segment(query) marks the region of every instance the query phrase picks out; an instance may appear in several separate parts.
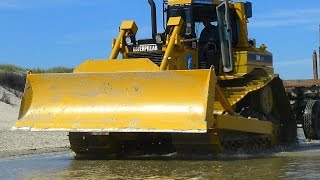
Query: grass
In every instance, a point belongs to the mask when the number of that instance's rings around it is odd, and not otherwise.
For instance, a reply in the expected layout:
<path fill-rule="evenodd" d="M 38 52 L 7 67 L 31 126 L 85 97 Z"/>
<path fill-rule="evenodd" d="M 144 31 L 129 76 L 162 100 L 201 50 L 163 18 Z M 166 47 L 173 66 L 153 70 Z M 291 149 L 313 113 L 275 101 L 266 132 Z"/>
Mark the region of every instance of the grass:
<path fill-rule="evenodd" d="M 30 70 L 34 73 L 71 73 L 73 70 L 73 68 L 61 67 L 62 66 L 50 68 L 49 69 L 35 68 L 29 69 L 31 68 L 22 68 L 22 67 L 10 64 L 0 64 L 0 71 L 11 72 L 21 73 L 25 73 L 29 70 Z"/>
<path fill-rule="evenodd" d="M 4 92 L 6 91 L 3 91 L 2 96 L 0 99 L 0 101 L 4 102 L 5 103 L 10 105 L 11 103 L 11 101 L 9 95 Z"/>
<path fill-rule="evenodd" d="M 26 73 L 30 70 L 34 73 L 71 73 L 73 70 L 73 68 L 61 67 L 56 67 L 48 69 L 43 69 L 39 68 L 29 69 L 20 67 L 15 65 L 7 64 L 0 64 L 0 85 L 14 90 L 15 91 L 23 92 L 25 84 L 26 78 Z M 14 94 L 18 94 L 20 93 L 16 93 Z"/>
<path fill-rule="evenodd" d="M 55 67 L 53 68 L 48 69 L 44 69 L 38 68 L 32 69 L 30 70 L 34 73 L 72 73 L 73 69 L 74 68 L 59 67 Z"/>
<path fill-rule="evenodd" d="M 23 92 L 25 84 L 26 79 L 26 75 L 22 73 L 12 72 L 4 71 L 0 71 L 0 84 L 1 86 L 10 88 L 18 91 Z"/>
<path fill-rule="evenodd" d="M 15 65 L 9 64 L 0 64 L 0 71 L 14 72 L 21 73 L 28 71 L 26 69 Z"/>

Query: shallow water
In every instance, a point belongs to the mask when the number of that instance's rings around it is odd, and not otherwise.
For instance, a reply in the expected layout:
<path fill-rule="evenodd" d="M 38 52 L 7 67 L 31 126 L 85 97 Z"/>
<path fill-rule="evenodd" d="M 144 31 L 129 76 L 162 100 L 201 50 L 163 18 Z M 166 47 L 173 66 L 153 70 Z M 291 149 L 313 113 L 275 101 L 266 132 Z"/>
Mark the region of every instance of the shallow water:
<path fill-rule="evenodd" d="M 169 155 L 161 160 L 75 160 L 74 154 L 59 153 L 18 157 L 3 159 L 0 160 L 0 179 L 96 179 L 189 179 L 276 179 L 280 178 L 291 179 L 301 178 L 306 179 L 320 179 L 320 141 L 305 142 L 301 139 L 301 144 L 297 147 L 283 152 L 279 151 L 272 153 L 249 155 L 244 154 L 230 156 L 224 155 L 213 158 L 216 160 L 176 160 Z"/>

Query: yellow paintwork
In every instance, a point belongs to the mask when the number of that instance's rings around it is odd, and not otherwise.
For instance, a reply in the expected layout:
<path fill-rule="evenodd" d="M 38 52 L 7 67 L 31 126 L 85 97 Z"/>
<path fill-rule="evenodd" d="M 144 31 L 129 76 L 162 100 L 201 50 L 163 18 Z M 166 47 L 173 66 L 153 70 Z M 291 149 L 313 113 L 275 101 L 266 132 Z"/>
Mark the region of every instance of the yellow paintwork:
<path fill-rule="evenodd" d="M 235 105 L 248 94 L 252 92 L 260 89 L 267 85 L 269 83 L 270 83 L 274 76 L 270 75 L 269 77 L 262 77 L 258 80 L 253 81 L 248 83 L 245 87 L 241 87 L 241 89 L 239 92 L 239 88 L 234 87 L 222 88 L 221 89 L 221 94 L 222 92 L 229 103 L 231 107 Z M 214 112 L 214 114 L 221 115 L 225 112 L 223 111 L 228 111 L 228 109 L 227 109 L 229 105 L 226 105 L 224 99 L 223 101 L 217 98 L 217 99 L 214 106 L 215 107 Z"/>
<path fill-rule="evenodd" d="M 248 55 L 249 53 L 253 53 L 259 55 L 272 55 L 269 53 L 264 53 L 248 51 L 235 51 L 235 59 L 234 74 L 247 74 L 251 72 L 256 68 L 262 69 L 266 71 L 267 73 L 272 74 L 274 73 L 273 64 L 271 63 L 266 63 L 262 61 L 258 61 L 254 62 L 255 61 L 249 61 Z"/>
<path fill-rule="evenodd" d="M 213 70 L 171 71 L 160 71 L 161 69 L 148 59 L 132 59 L 110 60 L 94 60 L 86 61 L 74 70 L 74 74 L 30 74 L 27 78 L 27 86 L 21 107 L 20 120 L 14 128 L 30 130 L 52 130 L 75 131 L 103 131 L 108 132 L 112 131 L 153 132 L 205 132 L 209 129 L 213 129 L 215 122 L 214 114 L 222 114 L 226 109 L 232 116 L 233 112 L 230 107 L 251 91 L 264 87 L 264 83 L 249 87 L 240 97 L 227 99 L 216 84 L 216 77 Z M 187 49 L 177 42 L 179 31 L 183 22 L 181 18 L 170 18 L 169 25 L 174 29 L 168 40 L 168 45 L 165 51 L 171 58 L 167 67 L 162 70 L 178 68 L 186 69 L 186 65 L 178 66 L 173 63 L 182 61 L 186 53 L 195 54 L 195 49 Z M 117 42 L 111 54 L 117 57 L 123 36 L 133 27 L 135 23 L 123 23 Z M 239 67 L 246 65 L 246 58 L 241 52 L 237 62 Z M 238 129 L 230 123 L 229 128 Z M 248 131 L 240 127 L 239 131 Z"/>
<path fill-rule="evenodd" d="M 73 70 L 75 73 L 82 72 L 117 72 L 122 71 L 126 72 L 133 71 L 155 71 L 159 69 L 159 67 L 147 58 L 142 58 L 138 59 L 129 59 L 113 60 L 88 60 L 84 62 Z"/>
<path fill-rule="evenodd" d="M 133 21 L 123 21 L 120 28 L 122 30 L 130 30 L 133 35 L 135 35 L 137 33 L 138 29 L 138 28 L 135 22 Z"/>
<path fill-rule="evenodd" d="M 235 8 L 240 20 L 241 38 L 234 52 L 235 70 L 231 73 L 219 75 L 218 80 L 238 79 L 251 72 L 256 68 L 263 69 L 270 75 L 251 82 L 240 91 L 233 88 L 221 88 L 217 83 L 217 78 L 213 69 L 199 70 L 187 70 L 186 56 L 191 54 L 193 61 L 193 68 L 198 69 L 198 47 L 184 47 L 185 40 L 179 35 L 184 24 L 182 17 L 174 17 L 170 18 L 167 25 L 171 30 L 167 37 L 162 49 L 164 55 L 160 67 L 147 58 L 133 59 L 127 59 L 128 49 L 123 42 L 123 38 L 129 33 L 136 35 L 138 28 L 134 21 L 123 21 L 118 37 L 115 41 L 109 59 L 101 60 L 88 60 L 80 65 L 70 74 L 28 74 L 26 87 L 20 110 L 19 120 L 13 129 L 37 131 L 108 132 L 169 132 L 198 133 L 189 139 L 183 136 L 183 144 L 199 143 L 203 135 L 212 145 L 214 150 L 222 151 L 218 132 L 227 130 L 263 134 L 274 136 L 276 127 L 270 122 L 262 121 L 240 117 L 234 112 L 233 107 L 248 94 L 262 88 L 273 79 L 273 70 L 272 63 L 254 62 L 248 60 L 248 53 L 254 53 L 264 55 L 271 55 L 263 45 L 261 48 L 249 47 L 248 43 L 246 18 L 244 11 L 243 3 L 230 4 L 230 8 Z M 168 0 L 169 5 L 188 4 L 193 3 L 193 0 Z M 173 137 L 173 142 L 181 143 L 180 134 L 176 133 Z M 120 60 L 116 60 L 120 51 L 124 57 Z"/>
<path fill-rule="evenodd" d="M 114 45 L 110 57 L 109 55 L 109 59 L 116 59 L 120 51 L 123 46 L 122 44 L 124 36 L 129 32 L 133 34 L 134 36 L 137 33 L 138 29 L 138 28 L 134 21 L 124 21 L 121 26 L 120 28 L 120 32 L 117 39 L 116 40 Z"/>
<path fill-rule="evenodd" d="M 234 3 L 234 8 L 239 18 L 239 37 L 237 47 L 248 48 L 249 46 L 248 39 L 247 22 L 247 18 L 245 14 L 245 10 L 244 3 Z"/>
<path fill-rule="evenodd" d="M 228 113 L 232 115 L 236 115 L 236 114 L 233 109 L 229 101 L 226 97 L 224 93 L 222 91 L 219 85 L 217 84 L 215 88 L 216 88 L 216 98 L 219 102 L 223 108 L 223 110 L 227 111 Z"/>
<path fill-rule="evenodd" d="M 272 122 L 264 121 L 259 120 L 254 118 L 248 119 L 248 118 L 229 116 L 221 115 L 217 115 L 216 118 L 216 123 L 215 128 L 222 130 L 244 131 L 247 132 L 262 134 L 273 135 L 274 133 L 274 125 Z"/>
<path fill-rule="evenodd" d="M 167 24 L 168 28 L 170 26 L 179 26 L 183 25 L 183 19 L 180 17 L 170 17 Z"/>
<path fill-rule="evenodd" d="M 178 37 L 183 24 L 183 21 L 181 17 L 171 17 L 168 22 L 168 27 L 173 26 L 173 32 L 170 36 L 170 38 L 161 63 L 160 70 L 164 70 L 168 69 L 168 62 L 169 56 L 170 58 L 174 49 L 174 46 L 176 42 L 179 38 Z"/>
<path fill-rule="evenodd" d="M 213 121 L 212 113 L 213 109 L 212 99 L 214 98 L 214 86 L 216 82 L 214 71 L 209 70 L 181 71 L 161 71 L 157 71 L 88 73 L 54 74 L 29 74 L 27 77 L 27 84 L 19 118 L 20 120 L 15 127 L 19 129 L 36 130 L 86 131 L 111 132 L 190 132 L 198 133 L 208 131 L 207 122 Z M 207 101 L 209 96 L 212 101 Z"/>
<path fill-rule="evenodd" d="M 190 4 L 194 3 L 194 0 L 168 0 L 168 5 L 177 5 Z M 211 1 L 215 4 L 219 4 L 222 2 L 219 0 L 213 0 Z"/>
<path fill-rule="evenodd" d="M 168 5 L 177 5 L 186 4 L 190 4 L 194 1 L 192 0 L 168 0 Z"/>
<path fill-rule="evenodd" d="M 122 45 L 122 40 L 125 35 L 127 31 L 128 30 L 122 30 L 124 29 L 120 30 L 120 32 L 118 38 L 116 40 L 111 53 L 109 57 L 109 59 L 116 59 L 121 49 Z"/>
<path fill-rule="evenodd" d="M 19 122 L 15 125 L 14 129 L 38 131 L 72 131 L 95 132 L 170 132 L 205 133 L 210 129 L 233 130 L 265 134 L 274 131 L 273 127 L 262 121 L 254 121 L 234 116 L 227 115 L 219 116 L 225 109 L 215 101 L 216 77 L 213 70 L 173 71 L 161 71 L 157 68 L 153 70 L 127 72 L 123 69 L 101 69 L 94 73 L 90 69 L 77 69 L 79 73 L 65 74 L 28 74 L 27 79 L 27 84 L 21 107 Z M 112 65 L 116 67 L 125 66 L 129 60 L 117 61 L 108 60 L 104 61 L 89 61 L 84 63 L 93 68 L 97 65 Z M 236 99 L 229 98 L 230 105 L 235 104 L 247 94 L 264 86 L 270 80 L 266 79 L 260 83 L 250 86 Z M 237 126 L 233 123 L 237 120 L 250 128 L 244 129 L 245 125 Z M 134 60 L 142 65 L 147 59 Z M 222 88 L 223 93 L 233 92 Z M 221 122 L 224 118 L 230 119 L 229 121 Z M 156 84 L 166 84 L 160 87 Z M 253 128 L 258 125 L 262 128 Z M 103 72 L 106 70 L 111 72 Z"/>
<path fill-rule="evenodd" d="M 237 2 L 233 4 L 231 2 L 229 8 L 234 8 L 239 18 L 240 32 L 239 42 L 238 42 L 237 46 L 234 50 L 235 62 L 234 71 L 230 73 L 224 74 L 222 76 L 238 77 L 243 75 L 248 74 L 257 68 L 264 69 L 267 73 L 274 74 L 273 63 L 256 62 L 248 61 L 248 53 L 254 53 L 258 55 L 273 55 L 266 51 L 266 46 L 262 45 L 260 48 L 250 47 L 248 43 L 248 35 L 247 24 L 248 20 L 245 14 L 244 2 Z M 184 63 L 181 67 L 179 62 L 183 62 L 184 58 L 187 54 L 192 54 L 194 63 L 193 66 L 194 68 L 198 68 L 198 49 L 191 49 L 187 50 L 180 46 L 181 47 L 175 47 L 174 52 L 176 52 L 172 55 L 171 59 L 177 59 L 171 61 L 171 63 L 167 69 L 171 70 L 180 69 L 185 69 L 187 68 Z M 172 5 L 175 4 L 185 4 L 192 3 L 192 0 L 188 1 L 180 0 L 169 0 L 168 3 Z M 168 25 L 178 25 L 178 20 L 169 18 Z M 168 46 L 168 43 L 164 48 L 165 50 Z"/>

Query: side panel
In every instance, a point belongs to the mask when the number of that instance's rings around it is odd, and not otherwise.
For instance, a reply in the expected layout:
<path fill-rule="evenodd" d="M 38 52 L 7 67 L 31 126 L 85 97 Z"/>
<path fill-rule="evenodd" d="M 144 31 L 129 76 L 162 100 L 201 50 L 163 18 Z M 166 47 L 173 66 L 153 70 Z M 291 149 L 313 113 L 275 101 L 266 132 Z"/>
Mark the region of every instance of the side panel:
<path fill-rule="evenodd" d="M 273 74 L 274 72 L 272 55 L 270 54 L 259 53 L 247 51 L 239 51 L 235 52 L 235 68 L 234 73 L 239 74 L 247 74 L 254 70 L 255 69 L 264 69 L 266 73 Z"/>

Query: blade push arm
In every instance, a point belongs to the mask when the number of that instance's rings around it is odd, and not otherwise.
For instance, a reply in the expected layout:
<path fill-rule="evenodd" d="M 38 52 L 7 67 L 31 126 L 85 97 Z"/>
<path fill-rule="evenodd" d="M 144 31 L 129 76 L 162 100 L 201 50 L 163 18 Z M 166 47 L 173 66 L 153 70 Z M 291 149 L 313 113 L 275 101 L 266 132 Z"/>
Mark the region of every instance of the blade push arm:
<path fill-rule="evenodd" d="M 171 17 L 168 22 L 168 25 L 166 26 L 173 28 L 173 31 L 171 35 L 168 36 L 170 36 L 168 45 L 167 46 L 160 68 L 160 70 L 166 70 L 168 65 L 168 60 L 171 55 L 174 48 L 174 46 L 176 42 L 182 28 L 183 24 L 184 23 L 182 18 L 180 17 Z"/>
<path fill-rule="evenodd" d="M 121 45 L 125 35 L 130 32 L 131 33 L 135 35 L 137 33 L 138 29 L 138 28 L 135 22 L 133 21 L 123 21 L 122 25 L 121 25 L 119 34 L 114 45 L 110 56 L 109 59 L 116 59 L 121 49 Z"/>

